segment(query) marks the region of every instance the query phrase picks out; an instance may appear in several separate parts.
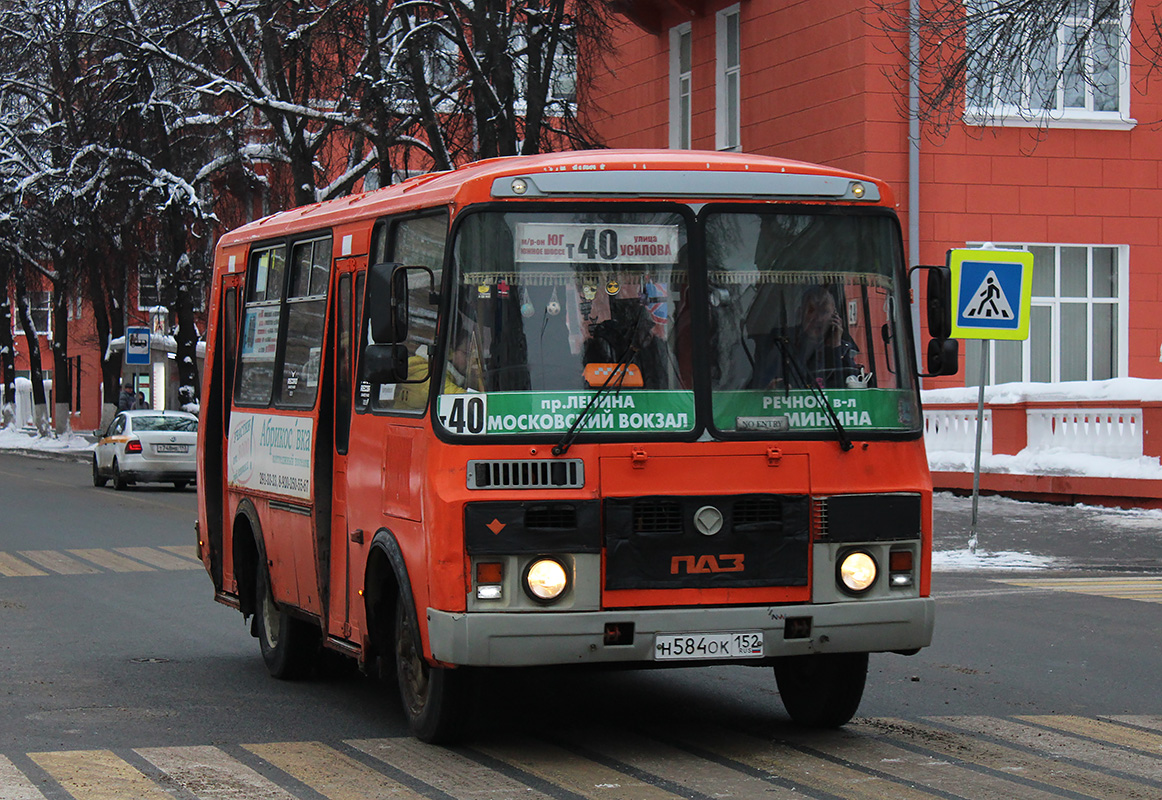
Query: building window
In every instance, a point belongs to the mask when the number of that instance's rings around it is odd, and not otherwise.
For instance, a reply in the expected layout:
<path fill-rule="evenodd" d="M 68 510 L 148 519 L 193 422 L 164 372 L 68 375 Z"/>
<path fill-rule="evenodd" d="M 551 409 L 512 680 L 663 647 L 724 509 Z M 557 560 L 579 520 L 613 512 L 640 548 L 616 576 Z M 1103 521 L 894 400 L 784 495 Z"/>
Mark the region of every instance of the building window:
<path fill-rule="evenodd" d="M 1024 341 L 986 341 L 990 354 L 987 381 L 991 383 L 1022 382 L 1052 382 L 1102 380 L 1124 376 L 1128 368 L 1128 329 L 1125 299 L 1128 295 L 1128 246 L 1042 245 L 1004 245 L 1010 248 L 1031 251 L 1034 257 L 1032 300 L 1029 339 Z M 981 340 L 966 340 L 965 370 L 966 386 L 978 385 Z"/>
<path fill-rule="evenodd" d="M 691 110 L 692 80 L 691 23 L 684 23 L 670 29 L 670 148 L 691 149 Z"/>
<path fill-rule="evenodd" d="M 34 330 L 41 335 L 51 336 L 52 302 L 52 293 L 48 291 L 30 291 L 26 294 Z M 23 335 L 23 327 L 21 321 L 13 314 L 14 335 Z"/>
<path fill-rule="evenodd" d="M 1054 34 L 1027 43 L 1027 54 L 1013 53 L 1010 60 L 1003 51 L 1009 44 L 996 41 L 994 30 L 1001 26 L 997 16 L 1013 13 L 994 0 L 970 0 L 966 3 L 968 48 L 966 118 L 978 124 L 1015 122 L 1057 124 L 1073 127 L 1112 125 L 1120 127 L 1133 122 L 1129 116 L 1129 56 L 1130 4 L 1111 0 L 1068 0 L 1068 15 L 1063 17 Z"/>
<path fill-rule="evenodd" d="M 735 5 L 716 13 L 716 59 L 717 67 L 716 90 L 716 150 L 741 150 L 740 133 L 740 20 L 739 6 Z"/>

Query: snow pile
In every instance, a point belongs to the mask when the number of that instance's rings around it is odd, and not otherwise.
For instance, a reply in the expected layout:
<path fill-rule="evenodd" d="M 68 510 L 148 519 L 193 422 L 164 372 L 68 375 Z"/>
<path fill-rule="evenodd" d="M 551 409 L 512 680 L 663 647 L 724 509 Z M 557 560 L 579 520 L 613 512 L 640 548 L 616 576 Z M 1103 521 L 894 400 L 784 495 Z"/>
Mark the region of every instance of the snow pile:
<path fill-rule="evenodd" d="M 1135 378 L 1120 378 L 1101 381 L 1074 381 L 1055 383 L 1019 382 L 985 386 L 985 404 L 1011 404 L 1026 402 L 1072 403 L 1082 401 L 1103 401 L 1124 403 L 1155 402 L 1162 401 L 1162 380 Z M 924 404 L 976 404 L 978 400 L 979 386 L 923 390 L 921 394 Z"/>
<path fill-rule="evenodd" d="M 981 454 L 981 473 L 1119 478 L 1162 480 L 1162 465 L 1157 457 L 1144 456 L 1134 459 L 1123 459 L 1080 453 L 1057 448 L 1049 450 L 1024 450 L 1015 455 Z M 974 456 L 972 452 L 951 451 L 928 451 L 929 468 L 934 472 L 974 472 Z"/>
<path fill-rule="evenodd" d="M 934 572 L 948 572 L 978 570 L 1022 570 L 1047 569 L 1055 566 L 1055 559 L 1023 552 L 1008 551 L 990 552 L 979 549 L 974 553 L 967 547 L 962 550 L 935 551 L 932 556 L 932 568 Z"/>
<path fill-rule="evenodd" d="M 75 432 L 68 432 L 58 437 L 43 437 L 36 435 L 35 431 L 11 427 L 0 429 L 0 451 L 11 450 L 27 451 L 32 450 L 50 453 L 65 453 L 78 454 L 93 450 L 95 445 L 91 439 Z"/>

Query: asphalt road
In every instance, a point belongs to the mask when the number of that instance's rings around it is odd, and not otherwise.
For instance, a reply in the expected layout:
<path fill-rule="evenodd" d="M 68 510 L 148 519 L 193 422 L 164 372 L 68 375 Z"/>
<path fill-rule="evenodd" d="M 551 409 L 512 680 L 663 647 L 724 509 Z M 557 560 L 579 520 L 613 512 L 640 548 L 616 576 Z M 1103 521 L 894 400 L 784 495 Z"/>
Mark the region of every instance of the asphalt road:
<path fill-rule="evenodd" d="M 738 797 L 1162 797 L 1162 637 L 1160 630 L 1162 541 L 1158 516 L 985 500 L 981 504 L 980 553 L 1028 551 L 1053 565 L 1035 572 L 981 568 L 936 575 L 937 629 L 934 645 L 914 657 L 875 655 L 858 719 L 840 732 L 810 733 L 790 726 L 768 669 L 736 667 L 631 672 L 521 671 L 481 675 L 473 740 L 452 750 L 419 745 L 408 738 L 393 688 L 335 666 L 309 682 L 271 680 L 238 613 L 214 603 L 208 578 L 193 556 L 194 491 L 145 486 L 122 492 L 91 487 L 88 465 L 0 454 L 0 688 L 0 796 L 3 800 L 254 797 L 302 800 L 355 797 L 571 798 Z M 969 500 L 942 495 L 936 501 L 937 550 L 958 551 L 967 544 Z"/>

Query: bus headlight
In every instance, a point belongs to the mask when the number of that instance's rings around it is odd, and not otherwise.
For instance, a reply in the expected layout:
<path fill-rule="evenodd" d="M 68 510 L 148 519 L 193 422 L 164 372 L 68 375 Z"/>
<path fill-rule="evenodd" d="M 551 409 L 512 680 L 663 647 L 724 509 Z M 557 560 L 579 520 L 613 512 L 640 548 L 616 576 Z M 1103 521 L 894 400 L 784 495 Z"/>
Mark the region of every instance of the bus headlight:
<path fill-rule="evenodd" d="M 524 588 L 529 597 L 539 603 L 552 603 L 561 597 L 568 587 L 569 580 L 566 568 L 559 560 L 549 557 L 541 557 L 532 561 L 524 571 L 523 580 Z"/>
<path fill-rule="evenodd" d="M 865 593 L 874 585 L 878 574 L 878 566 L 874 558 L 867 552 L 863 550 L 856 550 L 848 552 L 841 557 L 837 571 L 837 575 L 841 588 L 850 594 L 856 595 Z"/>

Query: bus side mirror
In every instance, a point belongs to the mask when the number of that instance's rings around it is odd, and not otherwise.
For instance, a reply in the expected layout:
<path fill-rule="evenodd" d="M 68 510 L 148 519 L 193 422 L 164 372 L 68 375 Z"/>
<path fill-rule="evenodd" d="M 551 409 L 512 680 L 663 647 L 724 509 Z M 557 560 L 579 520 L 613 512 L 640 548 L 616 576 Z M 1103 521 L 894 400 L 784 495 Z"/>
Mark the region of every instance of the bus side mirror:
<path fill-rule="evenodd" d="M 364 351 L 361 363 L 361 380 L 374 384 L 383 384 L 398 383 L 406 380 L 408 376 L 408 355 L 406 346 L 399 344 L 369 344 Z"/>
<path fill-rule="evenodd" d="M 929 341 L 927 351 L 927 366 L 928 372 L 921 375 L 921 377 L 935 377 L 955 374 L 959 369 L 959 342 L 955 339 L 944 339 L 934 338 Z"/>
<path fill-rule="evenodd" d="M 372 337 L 375 342 L 384 343 L 399 343 L 406 339 L 408 323 L 408 313 L 406 287 L 406 273 L 401 265 L 393 263 L 381 263 L 372 266 L 368 271 L 367 300 Z"/>

